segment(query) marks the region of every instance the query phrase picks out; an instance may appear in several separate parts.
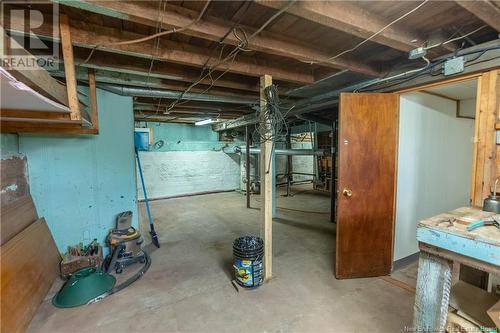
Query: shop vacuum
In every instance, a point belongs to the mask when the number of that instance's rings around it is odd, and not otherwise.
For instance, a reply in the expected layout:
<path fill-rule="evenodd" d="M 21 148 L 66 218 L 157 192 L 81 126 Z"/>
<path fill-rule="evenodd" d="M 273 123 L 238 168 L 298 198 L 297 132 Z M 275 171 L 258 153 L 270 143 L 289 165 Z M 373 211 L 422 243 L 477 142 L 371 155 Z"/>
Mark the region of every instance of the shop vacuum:
<path fill-rule="evenodd" d="M 109 274 L 113 269 L 116 274 L 121 274 L 126 267 L 135 263 L 140 263 L 145 264 L 143 269 L 139 272 L 141 276 L 149 267 L 151 261 L 147 253 L 142 250 L 143 239 L 139 231 L 131 226 L 132 220 L 132 212 L 130 211 L 119 213 L 116 220 L 116 228 L 109 231 L 106 241 L 110 249 L 110 254 L 103 260 L 103 270 Z"/>

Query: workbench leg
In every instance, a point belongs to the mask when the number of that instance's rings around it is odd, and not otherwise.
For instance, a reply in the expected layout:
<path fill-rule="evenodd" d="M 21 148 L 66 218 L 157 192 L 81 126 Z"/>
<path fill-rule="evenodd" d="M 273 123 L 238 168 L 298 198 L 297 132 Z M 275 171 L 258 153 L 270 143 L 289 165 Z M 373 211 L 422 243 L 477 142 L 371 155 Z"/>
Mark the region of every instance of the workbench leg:
<path fill-rule="evenodd" d="M 422 251 L 420 252 L 418 272 L 416 293 L 414 309 L 413 328 L 420 332 L 445 332 L 445 327 L 447 319 L 449 298 L 452 279 L 452 262 Z"/>

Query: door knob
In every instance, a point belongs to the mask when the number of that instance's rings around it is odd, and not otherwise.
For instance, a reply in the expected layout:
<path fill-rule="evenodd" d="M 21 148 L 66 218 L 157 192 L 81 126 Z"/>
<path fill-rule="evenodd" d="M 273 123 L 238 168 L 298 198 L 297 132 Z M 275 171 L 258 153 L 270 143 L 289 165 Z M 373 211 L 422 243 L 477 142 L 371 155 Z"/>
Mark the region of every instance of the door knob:
<path fill-rule="evenodd" d="M 343 195 L 347 197 L 351 197 L 352 195 L 353 194 L 351 189 L 345 188 L 343 190 Z"/>

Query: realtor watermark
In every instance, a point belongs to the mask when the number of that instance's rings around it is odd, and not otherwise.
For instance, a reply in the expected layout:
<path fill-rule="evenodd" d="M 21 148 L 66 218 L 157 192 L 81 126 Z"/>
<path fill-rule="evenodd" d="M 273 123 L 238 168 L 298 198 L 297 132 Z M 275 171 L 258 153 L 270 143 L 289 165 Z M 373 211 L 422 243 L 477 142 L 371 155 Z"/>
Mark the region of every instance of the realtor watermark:
<path fill-rule="evenodd" d="M 3 68 L 15 70 L 19 71 L 24 70 L 37 70 L 42 68 L 48 70 L 59 70 L 59 44 L 50 42 L 49 40 L 59 40 L 59 4 L 49 1 L 14 1 L 1 1 L 0 8 L 1 14 L 0 19 L 1 29 L 0 33 L 1 37 L 0 44 L 0 64 Z"/>
<path fill-rule="evenodd" d="M 458 326 L 447 324 L 444 331 L 452 333 L 475 332 L 479 333 L 482 332 L 487 332 L 496 333 L 499 331 L 495 328 L 487 327 L 482 326 L 478 327 L 473 326 L 469 327 Z M 427 333 L 434 332 L 442 332 L 442 330 L 429 328 L 430 327 L 422 327 L 404 326 L 404 328 L 400 331 L 405 332 L 423 332 Z"/>

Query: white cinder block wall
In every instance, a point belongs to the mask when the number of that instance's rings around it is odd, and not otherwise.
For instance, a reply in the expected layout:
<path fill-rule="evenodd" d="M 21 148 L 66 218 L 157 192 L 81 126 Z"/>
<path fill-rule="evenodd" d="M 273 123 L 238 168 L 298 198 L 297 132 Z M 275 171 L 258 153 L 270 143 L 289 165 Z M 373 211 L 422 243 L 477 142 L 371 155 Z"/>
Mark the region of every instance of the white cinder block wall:
<path fill-rule="evenodd" d="M 394 256 L 394 260 L 398 260 L 418 252 L 416 237 L 416 227 L 419 220 L 428 217 L 469 204 L 474 128 L 474 119 L 456 118 L 456 106 L 454 101 L 423 93 L 402 94 L 400 102 L 397 197 Z M 466 105 L 470 108 L 475 108 L 474 103 L 463 103 L 462 108 Z M 474 110 L 460 110 L 466 114 L 474 114 Z"/>
<path fill-rule="evenodd" d="M 236 154 L 232 154 L 228 155 L 221 151 L 159 151 L 157 152 L 140 152 L 140 156 L 149 198 L 151 199 L 203 192 L 208 191 L 231 190 L 240 188 L 240 156 Z M 138 177 L 138 197 L 140 201 L 144 198 L 140 181 Z"/>

